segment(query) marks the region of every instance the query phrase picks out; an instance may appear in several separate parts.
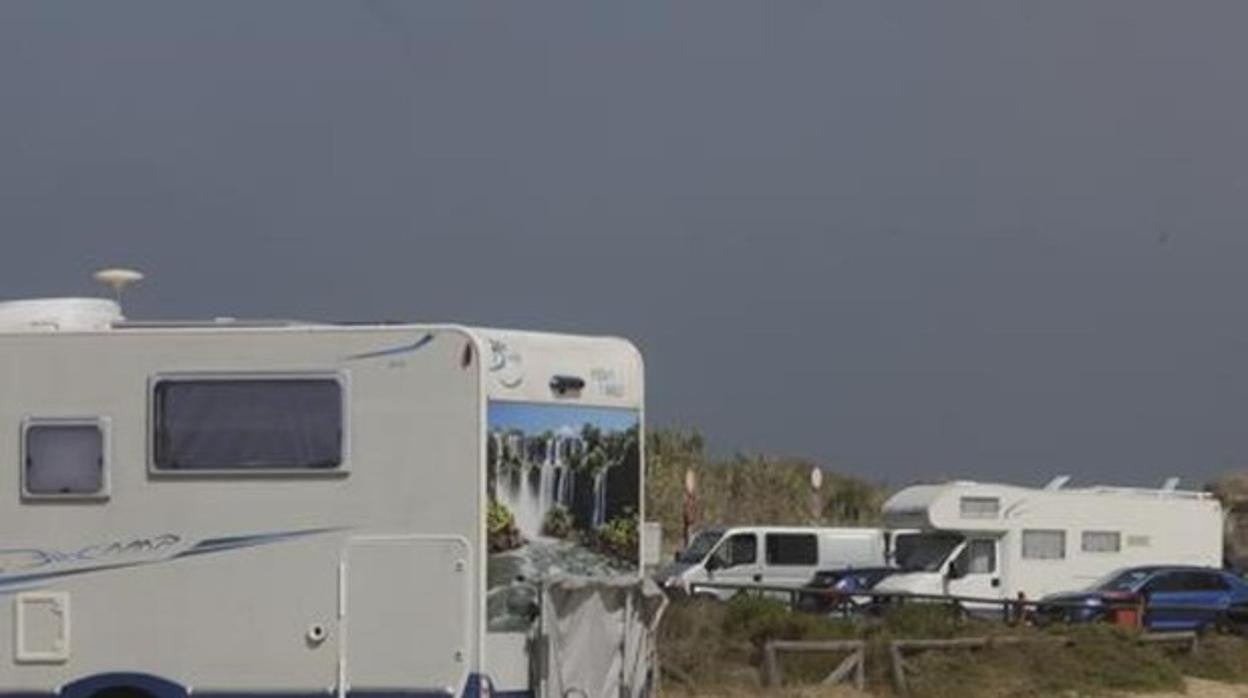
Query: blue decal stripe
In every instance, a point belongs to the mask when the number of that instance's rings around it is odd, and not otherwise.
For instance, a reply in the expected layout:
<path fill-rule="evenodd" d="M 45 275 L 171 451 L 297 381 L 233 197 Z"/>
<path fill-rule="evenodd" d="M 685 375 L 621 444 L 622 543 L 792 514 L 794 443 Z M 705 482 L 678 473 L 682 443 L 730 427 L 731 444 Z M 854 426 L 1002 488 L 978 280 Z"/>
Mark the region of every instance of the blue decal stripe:
<path fill-rule="evenodd" d="M 435 337 L 433 333 L 428 333 L 412 344 L 369 352 L 354 355 L 347 357 L 347 360 L 362 360 L 396 355 L 415 352 L 419 350 L 433 341 Z"/>
<path fill-rule="evenodd" d="M 120 569 L 151 564 L 151 561 L 140 561 L 142 562 L 119 563 L 108 565 L 100 565 L 84 568 L 43 573 L 17 574 L 0 578 L 0 594 L 10 587 L 15 587 L 53 579 L 80 575 L 95 572 Z"/>
<path fill-rule="evenodd" d="M 321 528 L 301 531 L 228 537 L 201 540 L 189 549 L 176 554 L 173 559 L 191 556 L 265 545 L 299 538 L 342 530 L 341 528 Z"/>

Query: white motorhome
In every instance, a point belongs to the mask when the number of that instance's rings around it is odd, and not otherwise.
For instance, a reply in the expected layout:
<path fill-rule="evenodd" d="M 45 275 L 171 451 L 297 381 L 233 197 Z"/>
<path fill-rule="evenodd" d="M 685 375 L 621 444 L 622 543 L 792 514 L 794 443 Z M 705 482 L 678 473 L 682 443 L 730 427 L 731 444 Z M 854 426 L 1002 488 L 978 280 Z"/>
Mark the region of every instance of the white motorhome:
<path fill-rule="evenodd" d="M 541 696 L 549 663 L 559 660 L 539 634 L 557 626 L 541 588 L 558 575 L 603 578 L 614 588 L 640 582 L 639 553 L 626 535 L 641 519 L 643 365 L 636 348 L 623 340 L 434 325 L 216 321 L 180 323 L 127 322 L 112 300 L 69 299 L 0 303 L 0 693 L 84 698 L 119 689 L 157 698 L 215 695 Z M 624 667 L 619 643 L 582 650 L 574 674 L 595 663 Z M 621 695 L 614 678 L 593 686 L 560 685 L 581 695 Z M 596 543 L 602 525 L 626 533 Z"/>
<path fill-rule="evenodd" d="M 1084 588 L 1118 567 L 1151 564 L 1221 565 L 1223 552 L 1223 517 L 1220 503 L 1209 493 L 1176 490 L 1176 480 L 1159 489 L 1108 487 L 1066 488 L 1067 477 L 1059 477 L 1042 489 L 963 481 L 903 488 L 884 503 L 883 515 L 887 525 L 920 529 L 921 533 L 898 543 L 895 562 L 904 570 L 881 581 L 875 591 L 958 596 L 993 599 L 1015 598 L 1021 593 L 1032 600 L 1052 593 Z"/>
<path fill-rule="evenodd" d="M 723 599 L 730 598 L 737 590 L 728 588 L 694 587 L 698 583 L 775 586 L 797 588 L 809 582 L 818 571 L 883 566 L 889 563 L 892 532 L 877 528 L 781 527 L 776 526 L 710 527 L 698 532 L 690 542 L 658 576 L 659 582 L 667 588 L 680 589 Z"/>

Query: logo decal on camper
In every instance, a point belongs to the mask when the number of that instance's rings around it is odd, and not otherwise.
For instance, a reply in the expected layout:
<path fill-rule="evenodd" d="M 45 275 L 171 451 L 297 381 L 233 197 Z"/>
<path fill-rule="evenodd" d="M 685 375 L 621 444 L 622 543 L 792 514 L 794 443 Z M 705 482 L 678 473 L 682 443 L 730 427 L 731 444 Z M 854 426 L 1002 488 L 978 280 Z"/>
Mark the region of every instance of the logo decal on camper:
<path fill-rule="evenodd" d="M 217 553 L 271 544 L 345 529 L 339 528 L 319 528 L 293 531 L 202 539 L 195 543 L 173 533 L 89 545 L 70 549 L 28 548 L 0 549 L 0 593 L 15 588 L 23 587 L 53 579 L 107 570 L 167 562 L 190 556 Z"/>
<path fill-rule="evenodd" d="M 90 563 L 111 560 L 150 556 L 178 545 L 182 540 L 179 536 L 172 534 L 164 534 L 159 536 L 87 546 L 74 550 L 34 549 L 0 550 L 0 575 L 33 570 L 56 565 L 79 563 Z"/>
<path fill-rule="evenodd" d="M 506 343 L 500 340 L 490 339 L 491 361 L 489 368 L 490 373 L 494 375 L 499 384 L 506 389 L 514 389 L 519 387 L 524 381 L 522 354 L 510 349 Z"/>

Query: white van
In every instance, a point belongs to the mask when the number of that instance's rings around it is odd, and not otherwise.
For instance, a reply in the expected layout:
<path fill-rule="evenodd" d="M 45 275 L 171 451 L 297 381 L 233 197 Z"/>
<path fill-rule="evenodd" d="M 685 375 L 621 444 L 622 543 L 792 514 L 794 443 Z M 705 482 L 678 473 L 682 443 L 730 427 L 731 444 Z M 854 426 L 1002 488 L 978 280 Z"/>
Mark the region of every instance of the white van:
<path fill-rule="evenodd" d="M 1223 517 L 1221 505 L 1210 493 L 1177 490 L 1175 480 L 1158 489 L 1109 487 L 1065 488 L 1068 477 L 1059 477 L 1041 489 L 989 483 L 963 482 L 912 486 L 901 490 L 884 503 L 885 523 L 919 529 L 922 533 L 897 542 L 896 563 L 902 570 L 876 584 L 875 591 L 1014 600 L 1021 593 L 1032 600 L 1052 593 L 1082 589 L 1115 569 L 1128 566 L 1173 564 L 1219 567 L 1223 556 Z"/>
<path fill-rule="evenodd" d="M 878 528 L 843 528 L 747 526 L 743 527 L 720 527 L 705 529 L 696 534 L 686 549 L 676 554 L 675 561 L 659 573 L 658 580 L 667 589 L 681 589 L 726 599 L 737 593 L 735 589 L 693 588 L 694 584 L 705 582 L 798 588 L 810 581 L 817 571 L 861 567 L 879 567 L 889 563 L 892 532 Z"/>

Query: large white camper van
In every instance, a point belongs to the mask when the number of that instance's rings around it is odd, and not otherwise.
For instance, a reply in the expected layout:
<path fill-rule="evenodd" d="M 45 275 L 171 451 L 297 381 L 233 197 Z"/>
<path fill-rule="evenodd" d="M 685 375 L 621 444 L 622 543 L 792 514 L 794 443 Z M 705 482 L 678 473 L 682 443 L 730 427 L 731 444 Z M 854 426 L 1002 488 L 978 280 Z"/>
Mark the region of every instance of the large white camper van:
<path fill-rule="evenodd" d="M 214 695 L 540 696 L 558 651 L 542 633 L 557 630 L 559 601 L 541 598 L 548 581 L 575 576 L 584 595 L 587 578 L 607 578 L 614 589 L 640 582 L 639 553 L 628 535 L 641 519 L 643 368 L 639 353 L 625 340 L 430 325 L 215 321 L 184 323 L 126 322 L 113 301 L 87 299 L 0 303 L 0 694 L 86 697 L 121 688 L 157 698 Z M 582 647 L 574 673 L 595 665 L 637 668 L 636 650 L 601 643 Z M 591 696 L 641 693 L 636 681 L 617 672 L 594 686 L 559 685 Z"/>
<path fill-rule="evenodd" d="M 1011 599 L 1022 593 L 1033 599 L 1052 593 L 1084 588 L 1118 567 L 1149 564 L 1188 564 L 1220 567 L 1223 553 L 1223 518 L 1220 504 L 1211 494 L 1176 490 L 1173 482 L 1160 489 L 1106 487 L 1066 488 L 1068 478 L 1060 477 L 1043 489 L 970 482 L 908 486 L 884 503 L 884 519 L 888 526 L 920 529 L 922 535 L 908 536 L 897 543 L 896 562 L 904 570 L 881 581 L 875 591 Z"/>

